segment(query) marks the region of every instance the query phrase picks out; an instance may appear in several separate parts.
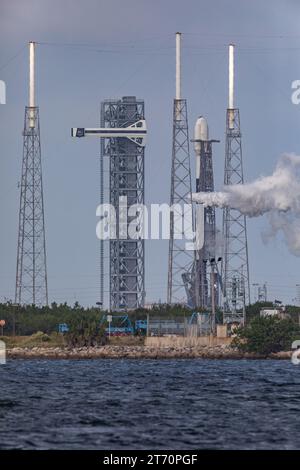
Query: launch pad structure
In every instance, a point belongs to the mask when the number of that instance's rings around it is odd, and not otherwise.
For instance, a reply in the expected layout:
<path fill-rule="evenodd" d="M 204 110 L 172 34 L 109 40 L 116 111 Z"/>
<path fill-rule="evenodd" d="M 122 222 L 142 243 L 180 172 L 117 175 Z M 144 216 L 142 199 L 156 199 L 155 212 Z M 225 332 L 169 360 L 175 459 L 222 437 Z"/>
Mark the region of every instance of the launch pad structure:
<path fill-rule="evenodd" d="M 22 170 L 20 186 L 20 197 L 17 254 L 17 260 L 15 294 L 15 303 L 42 306 L 48 304 L 48 290 L 47 275 L 45 229 L 42 173 L 39 114 L 39 109 L 35 103 L 35 42 L 29 42 L 29 105 L 25 109 L 25 115 L 23 137 L 23 151 Z"/>
<path fill-rule="evenodd" d="M 169 246 L 167 300 L 168 304 L 183 303 L 186 296 L 186 285 L 187 281 L 186 277 L 190 275 L 194 262 L 194 250 L 186 250 L 186 240 L 183 233 L 184 221 L 184 215 L 183 206 L 189 206 L 192 210 L 192 194 L 189 145 L 189 138 L 187 114 L 187 101 L 181 97 L 181 34 L 176 32 L 176 93 L 173 108 L 173 134 L 172 153 L 170 207 L 175 209 L 170 211 L 170 233 Z M 193 232 L 193 215 L 192 215 L 189 227 L 185 227 L 188 231 Z"/>
<path fill-rule="evenodd" d="M 171 182 L 171 192 L 170 205 L 172 209 L 170 213 L 170 229 L 167 300 L 169 304 L 183 303 L 185 298 L 189 307 L 193 308 L 199 307 L 207 308 L 218 304 L 218 276 L 215 272 L 216 262 L 216 235 L 215 208 L 211 207 L 203 208 L 202 204 L 196 204 L 194 212 L 192 204 L 192 188 L 189 147 L 189 137 L 186 100 L 181 98 L 181 34 L 176 32 L 176 96 L 174 101 L 173 120 L 173 136 Z M 209 139 L 208 126 L 205 118 L 201 117 L 196 122 L 194 139 L 193 139 L 196 156 L 196 192 L 202 191 L 206 192 L 214 190 L 212 151 L 212 144 L 219 141 Z M 183 212 L 179 209 L 188 204 L 191 208 L 190 230 L 195 233 L 194 248 L 189 250 L 181 227 L 184 227 Z M 208 266 L 212 267 L 209 279 Z"/>
<path fill-rule="evenodd" d="M 250 303 L 250 289 L 247 235 L 246 217 L 237 210 L 226 207 L 223 210 L 223 228 L 224 250 L 222 264 L 223 308 L 224 322 L 230 322 L 235 320 L 243 323 L 245 319 L 245 306 Z M 225 154 L 224 185 L 244 184 L 241 138 L 240 121 L 239 109 L 234 107 L 234 45 L 229 45 L 229 104 L 226 116 L 226 145 Z"/>
<path fill-rule="evenodd" d="M 215 308 L 219 303 L 219 292 L 222 292 L 223 322 L 241 321 L 245 321 L 245 307 L 250 301 L 250 291 L 247 234 L 246 217 L 238 211 L 228 207 L 223 210 L 223 249 L 222 256 L 216 253 L 216 233 L 215 208 L 195 203 L 195 218 L 192 223 L 196 230 L 196 249 L 192 252 L 188 251 L 182 239 L 178 240 L 174 229 L 176 220 L 182 215 L 171 210 L 168 277 L 168 303 L 182 302 L 182 286 L 184 286 L 188 305 L 193 308 L 198 307 L 211 309 L 213 318 Z M 174 102 L 172 166 L 171 175 L 171 207 L 174 203 L 181 204 L 190 204 L 191 178 L 188 137 L 188 126 L 186 112 L 186 101 L 181 99 L 180 50 L 181 35 L 176 33 L 176 98 Z M 243 170 L 241 138 L 239 109 L 234 107 L 234 45 L 229 45 L 229 101 L 226 120 L 226 143 L 224 177 L 224 185 L 244 184 Z M 212 145 L 215 141 L 209 139 L 208 126 L 205 118 L 201 117 L 196 121 L 194 144 L 196 159 L 196 192 L 214 192 Z M 218 267 L 218 261 L 222 261 L 220 274 Z M 210 279 L 208 271 L 210 265 Z"/>
<path fill-rule="evenodd" d="M 136 309 L 144 306 L 145 296 L 145 289 L 144 242 L 141 232 L 137 231 L 135 239 L 128 238 L 128 227 L 133 219 L 140 219 L 140 228 L 142 224 L 143 213 L 139 206 L 144 205 L 144 146 L 124 137 L 101 139 L 100 172 L 100 203 L 103 202 L 103 164 L 104 158 L 109 157 L 109 201 L 116 211 L 116 238 L 109 240 L 109 300 L 110 310 L 117 311 Z M 138 100 L 133 96 L 127 96 L 120 99 L 103 101 L 101 105 L 101 126 L 111 128 L 127 128 L 144 119 L 145 111 L 144 100 Z M 100 240 L 100 296 L 103 300 L 104 294 L 104 241 Z M 128 213 L 128 209 L 135 205 L 136 210 L 134 215 Z M 122 226 L 124 218 L 124 210 L 126 214 L 126 224 Z"/>
<path fill-rule="evenodd" d="M 222 257 L 217 259 L 215 208 L 196 203 L 193 210 L 187 106 L 187 101 L 181 97 L 181 33 L 176 33 L 176 90 L 173 108 L 173 134 L 170 203 L 170 231 L 168 269 L 167 302 L 171 304 L 187 302 L 192 308 L 198 307 L 214 309 L 219 301 L 219 286 L 222 293 L 224 322 L 245 320 L 245 306 L 250 303 L 250 288 L 246 217 L 236 210 L 229 207 L 223 208 L 223 235 L 224 247 Z M 144 159 L 146 130 L 144 101 L 132 96 L 126 96 L 121 99 L 109 99 L 101 103 L 101 128 L 72 128 L 72 137 L 97 136 L 101 138 L 100 166 L 100 204 L 104 204 L 104 161 L 108 164 L 109 184 L 109 204 L 115 208 L 114 236 L 109 241 L 109 309 L 115 311 L 133 310 L 145 306 L 145 252 L 143 232 L 144 214 Z M 21 181 L 15 298 L 15 304 L 33 304 L 39 306 L 48 305 L 48 293 L 44 210 L 39 115 L 39 110 L 35 102 L 35 43 L 29 42 L 29 104 L 25 110 L 23 159 Z M 244 183 L 239 109 L 234 106 L 234 45 L 229 45 L 229 102 L 226 117 L 226 143 L 224 177 L 224 186 Z M 213 192 L 214 186 L 212 148 L 215 141 L 210 139 L 206 120 L 201 116 L 196 123 L 193 142 L 196 156 L 196 192 Z M 105 257 L 104 240 L 100 239 L 100 304 L 104 306 L 104 263 Z M 128 233 L 133 221 L 137 224 L 135 236 Z M 187 233 L 196 234 L 193 241 L 187 238 Z M 221 275 L 216 264 L 222 258 Z M 186 218 L 186 207 L 190 207 L 191 217 Z"/>
<path fill-rule="evenodd" d="M 144 305 L 145 292 L 144 287 L 144 243 L 143 239 L 144 215 L 144 149 L 146 142 L 147 129 L 144 117 L 144 102 L 131 95 L 118 100 L 107 100 L 102 103 L 100 119 L 102 128 L 89 128 L 77 127 L 71 129 L 71 136 L 78 138 L 93 136 L 101 139 L 100 165 L 100 198 L 102 233 L 100 229 L 100 293 L 98 305 L 104 306 L 104 269 L 105 249 L 104 238 L 106 229 L 109 235 L 109 301 L 110 309 L 118 311 L 140 308 Z M 101 213 L 104 207 L 104 157 L 108 157 L 109 165 L 109 202 L 114 211 L 114 216 Z M 129 233 L 131 224 L 135 226 L 135 233 Z"/>

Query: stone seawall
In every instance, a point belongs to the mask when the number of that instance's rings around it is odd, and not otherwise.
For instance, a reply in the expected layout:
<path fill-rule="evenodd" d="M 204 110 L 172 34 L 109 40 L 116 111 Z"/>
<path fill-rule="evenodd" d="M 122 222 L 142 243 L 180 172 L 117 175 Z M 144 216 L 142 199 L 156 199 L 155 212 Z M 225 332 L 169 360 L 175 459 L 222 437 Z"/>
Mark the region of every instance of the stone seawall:
<path fill-rule="evenodd" d="M 99 347 L 67 348 L 48 348 L 44 347 L 24 348 L 13 348 L 7 350 L 7 358 L 10 359 L 103 359 L 120 359 L 124 358 L 133 359 L 183 359 L 192 358 L 215 359 L 264 359 L 267 357 L 246 353 L 243 354 L 224 344 L 215 346 L 181 347 L 162 347 L 136 346 L 114 346 L 110 345 Z M 268 358 L 279 359 L 290 359 L 292 352 L 282 352 L 269 355 Z"/>

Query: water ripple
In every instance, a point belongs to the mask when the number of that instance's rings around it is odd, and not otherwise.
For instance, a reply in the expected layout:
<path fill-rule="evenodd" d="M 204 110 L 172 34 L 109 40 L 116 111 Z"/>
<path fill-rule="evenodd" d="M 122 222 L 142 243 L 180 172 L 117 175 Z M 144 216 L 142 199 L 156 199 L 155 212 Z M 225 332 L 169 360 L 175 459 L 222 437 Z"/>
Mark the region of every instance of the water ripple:
<path fill-rule="evenodd" d="M 298 417 L 300 410 L 300 368 L 294 366 L 288 361 L 172 360 L 99 360 L 83 360 L 74 361 L 62 360 L 9 361 L 5 366 L 1 366 L 0 399 L 0 448 L 37 449 L 221 449 L 299 449 Z"/>

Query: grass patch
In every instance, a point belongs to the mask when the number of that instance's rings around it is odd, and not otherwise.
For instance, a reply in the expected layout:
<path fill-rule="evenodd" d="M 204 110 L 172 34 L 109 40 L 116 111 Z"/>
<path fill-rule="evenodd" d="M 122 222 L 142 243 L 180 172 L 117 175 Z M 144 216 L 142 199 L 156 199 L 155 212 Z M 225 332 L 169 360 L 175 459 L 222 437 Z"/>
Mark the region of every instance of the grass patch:
<path fill-rule="evenodd" d="M 58 333 L 54 333 L 47 335 L 42 332 L 38 332 L 34 334 L 29 336 L 14 336 L 16 337 L 8 336 L 4 336 L 0 338 L 2 340 L 5 342 L 7 348 L 11 348 L 18 347 L 22 348 L 45 347 L 64 347 L 65 343 L 63 335 Z"/>

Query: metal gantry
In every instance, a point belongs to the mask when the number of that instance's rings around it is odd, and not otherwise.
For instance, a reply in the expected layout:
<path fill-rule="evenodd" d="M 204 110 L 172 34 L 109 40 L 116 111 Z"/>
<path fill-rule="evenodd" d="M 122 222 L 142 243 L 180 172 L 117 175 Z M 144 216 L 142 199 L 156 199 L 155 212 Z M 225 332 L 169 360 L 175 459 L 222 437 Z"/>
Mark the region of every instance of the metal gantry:
<path fill-rule="evenodd" d="M 222 267 L 224 317 L 230 319 L 244 317 L 245 306 L 250 303 L 250 290 L 246 217 L 237 210 L 226 207 L 223 211 L 223 227 L 224 251 Z M 228 109 L 226 120 L 226 148 L 224 178 L 224 185 L 244 184 L 243 172 L 240 122 L 239 109 Z"/>
<path fill-rule="evenodd" d="M 103 189 L 103 161 L 104 157 L 109 157 L 109 193 L 110 203 L 116 210 L 116 238 L 109 241 L 109 257 L 110 273 L 109 277 L 110 309 L 116 311 L 139 308 L 143 306 L 145 297 L 144 241 L 139 230 L 135 239 L 128 238 L 128 227 L 133 220 L 143 216 L 142 211 L 139 207 L 144 204 L 144 147 L 124 137 L 103 139 L 101 143 L 101 156 L 100 163 L 101 169 L 100 182 Z M 127 127 L 144 118 L 144 101 L 138 100 L 131 95 L 118 100 L 105 100 L 101 106 L 101 123 L 102 127 L 116 128 Z M 100 279 L 101 293 L 99 297 L 103 298 L 104 282 L 104 248 L 103 241 L 100 241 Z M 128 211 L 135 204 L 136 210 L 134 215 Z M 100 196 L 103 202 L 102 188 Z M 124 216 L 127 221 L 123 224 Z"/>
<path fill-rule="evenodd" d="M 40 135 L 39 114 L 38 107 L 26 107 L 25 111 L 23 157 L 20 190 L 19 227 L 18 231 L 17 264 L 15 295 L 15 302 L 19 304 L 33 304 L 40 306 L 48 304 L 48 296 L 46 254 L 45 230 L 43 192 Z"/>
<path fill-rule="evenodd" d="M 172 149 L 171 182 L 170 207 L 170 231 L 168 265 L 168 274 L 167 301 L 169 304 L 176 303 L 184 303 L 187 301 L 189 305 L 194 302 L 192 290 L 193 282 L 193 270 L 195 255 L 194 248 L 188 249 L 186 235 L 194 233 L 194 224 L 192 206 L 192 191 L 190 166 L 189 137 L 187 113 L 187 101 L 181 97 L 181 33 L 176 33 L 176 90 L 173 108 L 173 126 Z"/>
<path fill-rule="evenodd" d="M 19 226 L 18 230 L 17 259 L 15 294 L 15 304 L 33 304 L 39 306 L 48 305 L 48 294 L 47 275 L 45 229 L 42 172 L 39 115 L 39 110 L 35 103 L 35 42 L 29 42 L 29 105 L 25 109 L 25 115 L 23 137 L 23 150 L 22 171 L 20 187 Z"/>
<path fill-rule="evenodd" d="M 188 250 L 186 245 L 187 241 L 185 235 L 187 232 L 192 233 L 193 229 L 193 222 L 192 211 L 190 217 L 186 214 L 184 209 L 188 207 L 192 209 L 191 190 L 191 180 L 188 125 L 187 118 L 187 104 L 185 99 L 174 99 L 173 126 L 172 168 L 171 168 L 170 227 L 169 254 L 167 303 L 180 303 L 185 302 L 187 292 L 185 286 L 189 282 L 186 278 L 191 276 L 192 268 L 194 261 L 194 250 Z M 186 227 L 188 223 L 191 227 Z M 185 234 L 183 230 L 185 228 Z"/>

